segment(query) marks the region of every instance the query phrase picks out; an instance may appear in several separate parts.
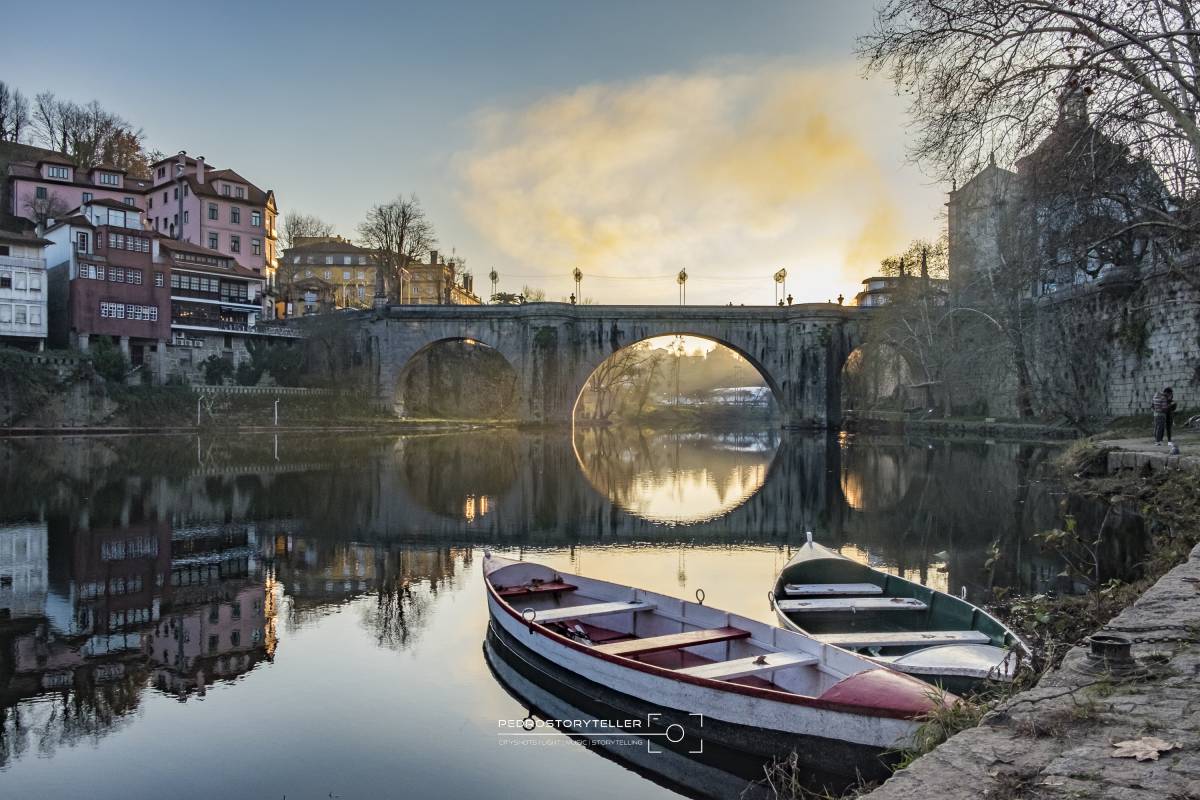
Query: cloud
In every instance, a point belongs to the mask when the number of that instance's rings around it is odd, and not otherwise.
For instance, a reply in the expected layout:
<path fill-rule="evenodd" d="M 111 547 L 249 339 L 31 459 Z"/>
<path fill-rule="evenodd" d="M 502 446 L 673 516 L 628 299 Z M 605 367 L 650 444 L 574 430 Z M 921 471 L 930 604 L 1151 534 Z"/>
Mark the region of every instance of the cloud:
<path fill-rule="evenodd" d="M 771 302 L 771 274 L 782 265 L 789 269 L 789 289 L 802 300 L 821 300 L 851 288 L 885 256 L 925 230 L 904 230 L 916 213 L 930 214 L 919 201 L 906 209 L 904 175 L 897 176 L 894 151 L 896 105 L 879 85 L 862 82 L 851 65 L 833 69 L 805 69 L 772 63 L 733 71 L 653 76 L 630 83 L 589 85 L 514 109 L 489 109 L 478 114 L 475 145 L 460 157 L 460 203 L 481 235 L 529 273 L 545 272 L 551 297 L 570 284 L 561 278 L 577 265 L 585 272 L 585 294 L 607 301 L 669 302 L 676 288 L 668 276 L 685 265 L 689 272 L 689 302 Z M 602 280 L 600 276 L 623 276 L 627 281 Z"/>

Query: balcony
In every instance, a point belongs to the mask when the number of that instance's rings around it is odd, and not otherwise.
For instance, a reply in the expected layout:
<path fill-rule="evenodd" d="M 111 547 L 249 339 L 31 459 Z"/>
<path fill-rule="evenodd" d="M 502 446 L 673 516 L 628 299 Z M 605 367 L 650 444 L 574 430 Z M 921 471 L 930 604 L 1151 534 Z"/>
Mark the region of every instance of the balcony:
<path fill-rule="evenodd" d="M 44 259 L 38 258 L 23 258 L 12 256 L 6 256 L 0 255 L 0 267 L 23 268 L 27 269 L 42 270 L 46 270 L 46 263 Z"/>

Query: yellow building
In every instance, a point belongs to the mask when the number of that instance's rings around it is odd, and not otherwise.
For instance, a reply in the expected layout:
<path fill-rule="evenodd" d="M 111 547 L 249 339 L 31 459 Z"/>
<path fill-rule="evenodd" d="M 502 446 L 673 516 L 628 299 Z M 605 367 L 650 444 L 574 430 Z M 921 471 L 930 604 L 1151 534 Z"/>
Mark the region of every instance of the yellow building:
<path fill-rule="evenodd" d="M 430 251 L 429 263 L 410 262 L 407 268 L 408 276 L 402 291 L 402 302 L 414 304 L 461 305 L 479 305 L 482 301 L 473 291 L 473 276 L 468 272 L 459 272 L 459 265 L 452 259 L 446 260 L 436 251 Z"/>
<path fill-rule="evenodd" d="M 279 316 L 298 316 L 303 314 L 307 296 L 311 304 L 311 290 L 314 278 L 329 287 L 328 298 L 334 308 L 366 309 L 372 307 L 375 291 L 377 261 L 373 251 L 356 245 L 340 236 L 325 237 L 297 237 L 290 248 L 284 251 L 277 274 L 278 300 L 280 307 Z"/>

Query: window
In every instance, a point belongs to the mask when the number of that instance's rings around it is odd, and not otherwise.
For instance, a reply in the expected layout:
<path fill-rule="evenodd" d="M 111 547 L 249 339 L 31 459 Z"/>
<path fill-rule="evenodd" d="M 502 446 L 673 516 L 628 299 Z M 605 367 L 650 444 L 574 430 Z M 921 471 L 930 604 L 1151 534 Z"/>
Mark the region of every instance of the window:
<path fill-rule="evenodd" d="M 299 264 L 300 262 L 300 257 L 298 256 L 294 256 L 293 259 L 293 264 Z"/>
<path fill-rule="evenodd" d="M 183 220 L 184 224 L 188 224 L 189 220 L 189 211 L 185 209 L 183 213 Z"/>
<path fill-rule="evenodd" d="M 245 191 L 243 187 L 238 186 L 235 193 L 237 198 L 244 199 L 245 195 Z"/>
<path fill-rule="evenodd" d="M 16 305 L 15 307 L 14 320 L 14 324 L 23 325 L 27 324 L 27 307 L 23 305 Z"/>
<path fill-rule="evenodd" d="M 165 177 L 165 167 L 159 167 L 157 174 L 159 178 Z"/>
<path fill-rule="evenodd" d="M 219 219 L 219 212 L 218 207 L 216 203 L 210 203 L 208 206 L 208 219 L 215 221 Z"/>
<path fill-rule="evenodd" d="M 11 249 L 9 245 L 4 245 L 0 244 L 0 256 L 7 256 L 11 255 Z"/>
<path fill-rule="evenodd" d="M 230 235 L 230 253 L 240 253 L 240 236 L 236 235 Z"/>
<path fill-rule="evenodd" d="M 240 602 L 232 602 L 231 605 L 231 618 L 234 620 L 240 620 L 242 616 L 241 607 Z"/>
<path fill-rule="evenodd" d="M 41 310 L 36 306 L 31 306 L 29 309 L 29 324 L 34 325 L 41 325 Z"/>
<path fill-rule="evenodd" d="M 219 637 L 214 634 L 208 637 L 208 649 L 209 653 L 216 653 L 219 645 Z"/>
<path fill-rule="evenodd" d="M 313 274 L 311 270 L 306 270 L 305 273 L 305 278 L 309 278 L 313 277 Z"/>
<path fill-rule="evenodd" d="M 325 270 L 324 273 L 324 278 L 327 282 L 328 281 L 332 280 L 332 274 L 331 270 Z"/>
<path fill-rule="evenodd" d="M 236 647 L 240 645 L 240 631 L 234 631 L 230 632 L 230 641 L 232 646 Z"/>
<path fill-rule="evenodd" d="M 256 210 L 252 210 L 250 214 L 250 222 L 251 226 L 256 227 L 261 227 L 261 212 Z"/>
<path fill-rule="evenodd" d="M 219 238 L 218 234 L 214 233 L 210 233 L 208 237 L 208 247 L 211 249 L 218 249 L 219 245 Z"/>
<path fill-rule="evenodd" d="M 11 323 L 12 319 L 12 305 L 0 304 L 0 323 Z"/>
<path fill-rule="evenodd" d="M 365 300 L 365 286 L 359 285 L 357 288 L 359 301 Z"/>
<path fill-rule="evenodd" d="M 100 302 L 100 316 L 103 318 L 112 318 L 125 319 L 125 304 L 108 302 Z"/>
<path fill-rule="evenodd" d="M 37 274 L 32 274 L 30 277 L 30 283 L 29 290 L 32 292 L 41 292 L 41 275 Z"/>
<path fill-rule="evenodd" d="M 160 271 L 155 271 L 154 284 L 157 287 L 164 287 L 164 274 Z"/>
<path fill-rule="evenodd" d="M 82 192 L 82 203 L 90 203 L 93 199 L 93 193 L 89 192 Z"/>
<path fill-rule="evenodd" d="M 79 272 L 79 277 L 89 279 L 93 279 L 104 280 L 104 269 L 93 264 L 81 264 Z"/>
<path fill-rule="evenodd" d="M 152 209 L 153 207 L 153 198 L 152 196 L 148 198 L 148 209 Z"/>
<path fill-rule="evenodd" d="M 343 257 L 343 264 L 346 265 L 350 265 L 352 262 L 352 257 L 347 255 Z"/>
<path fill-rule="evenodd" d="M 228 184 L 222 184 L 222 194 L 225 196 L 231 196 L 231 186 Z"/>
<path fill-rule="evenodd" d="M 62 166 L 50 166 L 48 169 L 48 177 L 59 179 L 67 179 L 69 175 L 68 167 Z"/>
<path fill-rule="evenodd" d="M 0 272 L 0 289 L 11 289 L 13 284 L 11 272 Z"/>
<path fill-rule="evenodd" d="M 37 199 L 47 199 L 48 194 L 46 188 L 40 186 L 36 188 L 35 194 Z"/>
<path fill-rule="evenodd" d="M 350 281 L 352 273 L 348 270 L 344 270 L 342 274 L 343 274 L 343 281 Z"/>
<path fill-rule="evenodd" d="M 237 207 L 230 207 L 230 222 L 233 224 L 240 224 L 241 216 L 241 209 Z"/>
<path fill-rule="evenodd" d="M 262 244 L 261 239 L 253 238 L 255 239 L 251 239 L 251 246 L 252 254 L 258 256 L 262 255 Z"/>
<path fill-rule="evenodd" d="M 104 185 L 119 186 L 121 182 L 120 175 L 112 173 L 99 173 L 99 182 Z"/>
<path fill-rule="evenodd" d="M 109 267 L 109 279 L 111 282 L 120 283 L 124 282 L 125 278 L 124 269 L 117 267 Z"/>
<path fill-rule="evenodd" d="M 135 205 L 134 198 L 129 196 L 123 198 L 123 201 L 126 205 L 133 206 Z"/>
<path fill-rule="evenodd" d="M 162 199 L 164 204 L 168 202 L 169 198 L 168 196 L 168 192 L 164 191 Z"/>
<path fill-rule="evenodd" d="M 80 232 L 77 234 L 76 249 L 78 252 L 85 253 L 89 251 L 89 234 L 86 232 Z"/>
<path fill-rule="evenodd" d="M 366 257 L 361 255 L 358 258 L 358 264 L 361 265 L 365 265 L 366 263 Z"/>
<path fill-rule="evenodd" d="M 179 199 L 179 191 L 178 187 L 175 187 L 172 192 L 172 197 L 175 201 Z"/>
<path fill-rule="evenodd" d="M 137 285 L 141 285 L 143 282 L 143 273 L 141 269 L 127 269 L 127 282 Z"/>
<path fill-rule="evenodd" d="M 330 265 L 334 264 L 333 263 L 333 258 L 331 255 L 327 255 L 326 257 L 325 255 L 325 264 Z"/>
<path fill-rule="evenodd" d="M 26 273 L 22 272 L 15 273 L 15 284 L 14 288 L 17 290 L 24 291 L 26 290 L 27 278 Z"/>

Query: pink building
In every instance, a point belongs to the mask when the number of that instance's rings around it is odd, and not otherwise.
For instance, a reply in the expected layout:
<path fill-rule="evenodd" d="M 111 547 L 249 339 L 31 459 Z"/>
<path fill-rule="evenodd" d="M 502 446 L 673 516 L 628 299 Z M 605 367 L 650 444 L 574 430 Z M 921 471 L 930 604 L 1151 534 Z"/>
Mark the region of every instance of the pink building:
<path fill-rule="evenodd" d="M 277 208 L 273 191 L 261 189 L 231 169 L 218 170 L 205 163 L 204 157 L 190 158 L 182 151 L 176 156 L 152 164 L 152 186 L 146 200 L 147 213 L 151 227 L 163 234 L 227 255 L 243 267 L 262 277 L 271 292 L 273 288 L 276 256 L 276 226 Z M 264 307 L 270 317 L 269 304 Z"/>
<path fill-rule="evenodd" d="M 62 217 L 68 212 L 94 200 L 114 201 L 140 209 L 145 209 L 145 193 L 150 190 L 150 182 L 130 177 L 122 169 L 109 165 L 100 165 L 87 170 L 78 169 L 65 155 L 40 148 L 21 146 L 8 168 L 8 190 L 5 204 L 10 214 L 43 224 L 47 218 Z M 28 160 L 16 160 L 24 155 Z"/>

